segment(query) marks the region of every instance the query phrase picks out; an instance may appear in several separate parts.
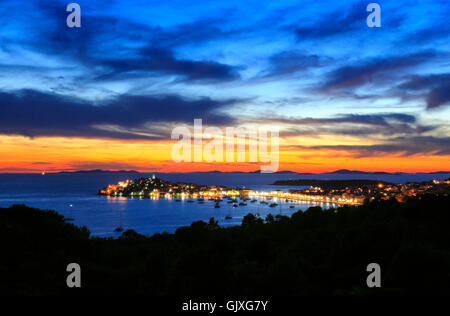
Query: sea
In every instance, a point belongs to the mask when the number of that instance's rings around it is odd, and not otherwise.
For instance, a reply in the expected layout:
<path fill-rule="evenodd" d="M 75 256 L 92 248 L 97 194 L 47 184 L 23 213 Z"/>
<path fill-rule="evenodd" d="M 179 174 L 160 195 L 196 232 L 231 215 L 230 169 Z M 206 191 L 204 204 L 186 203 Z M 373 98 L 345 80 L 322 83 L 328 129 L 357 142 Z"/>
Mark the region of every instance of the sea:
<path fill-rule="evenodd" d="M 141 234 L 150 235 L 166 232 L 172 233 L 178 228 L 200 220 L 207 221 L 212 217 L 223 227 L 240 225 L 244 216 L 250 213 L 258 215 L 264 219 L 268 214 L 289 216 L 298 211 L 303 211 L 312 206 L 320 206 L 324 209 L 337 206 L 332 204 L 308 202 L 295 202 L 277 201 L 278 206 L 274 207 L 256 202 L 234 208 L 224 200 L 219 208 L 214 208 L 214 202 L 210 201 L 189 203 L 185 201 L 178 202 L 162 198 L 157 200 L 133 198 L 114 198 L 97 195 L 98 191 L 109 184 L 114 184 L 120 181 L 152 176 L 152 173 L 115 172 L 89 172 L 83 173 L 12 174 L 0 174 L 0 207 L 8 207 L 15 204 L 21 204 L 45 210 L 53 210 L 68 218 L 72 218 L 75 225 L 88 227 L 93 237 L 117 237 L 121 234 L 114 231 L 119 226 L 125 230 L 132 229 Z M 235 188 L 246 188 L 261 191 L 300 189 L 305 187 L 277 186 L 272 185 L 276 180 L 309 179 L 335 180 L 344 179 L 369 179 L 400 183 L 450 178 L 450 173 L 429 174 L 425 173 L 413 174 L 305 174 L 289 173 L 285 174 L 235 173 L 210 172 L 212 173 L 155 173 L 155 176 L 165 180 L 176 182 L 185 182 L 208 185 L 220 185 Z"/>

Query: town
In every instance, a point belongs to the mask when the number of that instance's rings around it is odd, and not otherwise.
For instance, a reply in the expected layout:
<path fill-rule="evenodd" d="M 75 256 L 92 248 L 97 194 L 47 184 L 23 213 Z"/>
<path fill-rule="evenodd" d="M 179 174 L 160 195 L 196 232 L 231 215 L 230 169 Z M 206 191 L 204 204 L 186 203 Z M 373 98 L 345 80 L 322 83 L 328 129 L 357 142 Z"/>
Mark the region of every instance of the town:
<path fill-rule="evenodd" d="M 224 186 L 211 186 L 180 182 L 174 183 L 153 177 L 134 180 L 127 180 L 114 185 L 109 185 L 100 191 L 99 195 L 115 197 L 146 198 L 156 199 L 163 198 L 179 201 L 186 200 L 191 203 L 195 198 L 200 202 L 211 200 L 218 202 L 225 198 L 230 199 L 234 206 L 244 206 L 248 200 L 252 203 L 258 201 L 269 204 L 266 200 L 275 199 L 269 206 L 276 206 L 276 200 L 289 202 L 294 201 L 304 201 L 345 205 L 357 205 L 362 204 L 367 200 L 381 199 L 385 200 L 394 198 L 400 202 L 404 202 L 410 197 L 426 194 L 433 194 L 448 195 L 450 191 L 450 179 L 444 180 L 435 180 L 427 182 L 410 182 L 403 184 L 397 184 L 373 180 L 296 180 L 276 181 L 274 185 L 300 186 L 298 190 L 287 190 L 257 191 L 249 189 L 235 188 L 228 188 Z M 237 204 L 237 198 L 241 198 L 243 202 Z"/>

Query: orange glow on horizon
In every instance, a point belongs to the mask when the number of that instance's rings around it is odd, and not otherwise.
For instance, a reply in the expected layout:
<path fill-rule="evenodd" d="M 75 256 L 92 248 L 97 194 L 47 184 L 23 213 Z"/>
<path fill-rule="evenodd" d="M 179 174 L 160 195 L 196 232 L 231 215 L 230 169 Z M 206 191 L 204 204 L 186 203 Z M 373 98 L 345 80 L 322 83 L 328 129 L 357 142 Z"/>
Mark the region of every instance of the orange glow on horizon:
<path fill-rule="evenodd" d="M 225 172 L 236 171 L 242 171 L 246 172 L 259 170 L 260 163 L 237 162 L 233 163 L 208 163 L 204 162 L 180 163 L 173 162 L 171 158 L 171 148 L 174 141 L 168 140 L 149 141 L 135 140 L 118 140 L 48 137 L 43 137 L 32 139 L 20 136 L 0 136 L 0 173 L 36 173 L 99 169 L 112 170 L 134 170 L 144 172 L 177 172 L 210 171 L 216 170 Z M 447 171 L 450 161 L 450 156 L 417 155 L 409 157 L 405 157 L 398 155 L 382 155 L 366 157 L 358 157 L 351 153 L 326 149 L 298 149 L 281 146 L 279 171 L 288 170 L 298 172 L 309 172 L 313 173 L 328 172 L 340 169 L 345 169 L 366 171 L 405 172 L 424 172 Z"/>

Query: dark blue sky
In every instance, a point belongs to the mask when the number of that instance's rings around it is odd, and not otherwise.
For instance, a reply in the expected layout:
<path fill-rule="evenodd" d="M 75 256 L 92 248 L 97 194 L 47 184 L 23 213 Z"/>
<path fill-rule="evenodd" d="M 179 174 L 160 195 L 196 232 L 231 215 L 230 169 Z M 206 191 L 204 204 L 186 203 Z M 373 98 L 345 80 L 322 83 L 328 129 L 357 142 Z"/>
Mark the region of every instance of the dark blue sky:
<path fill-rule="evenodd" d="M 207 125 L 245 124 L 249 125 L 272 124 L 279 125 L 285 146 L 312 146 L 311 136 L 322 139 L 314 147 L 354 150 L 366 155 L 393 152 L 407 155 L 418 140 L 429 139 L 424 146 L 418 145 L 417 152 L 430 152 L 440 155 L 449 154 L 450 82 L 450 27 L 448 21 L 450 6 L 449 1 L 378 1 L 382 9 L 382 28 L 366 27 L 366 5 L 371 1 L 216 1 L 146 1 L 142 0 L 78 1 L 82 9 L 82 27 L 70 29 L 65 24 L 67 14 L 64 7 L 71 1 L 30 1 L 2 0 L 0 4 L 0 133 L 4 135 L 87 137 L 122 139 L 168 139 L 172 126 L 181 123 L 192 123 L 194 118 L 203 118 Z M 362 152 L 357 141 L 369 140 Z"/>

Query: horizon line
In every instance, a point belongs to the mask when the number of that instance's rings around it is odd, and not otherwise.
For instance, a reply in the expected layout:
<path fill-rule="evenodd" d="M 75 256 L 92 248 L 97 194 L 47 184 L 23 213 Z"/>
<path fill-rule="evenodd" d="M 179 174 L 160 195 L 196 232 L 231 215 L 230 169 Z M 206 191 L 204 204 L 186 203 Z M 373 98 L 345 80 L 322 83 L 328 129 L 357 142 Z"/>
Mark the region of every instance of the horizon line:
<path fill-rule="evenodd" d="M 168 174 L 181 173 L 185 174 L 194 173 L 222 173 L 226 174 L 235 173 L 257 174 L 258 173 L 262 174 L 259 169 L 252 171 L 222 171 L 218 170 L 200 171 L 152 171 L 146 171 L 119 169 L 120 170 L 100 169 L 80 169 L 76 170 L 47 171 L 1 171 L 0 174 L 50 174 L 73 173 L 93 173 L 97 172 L 112 173 L 151 173 Z M 357 173 L 366 173 L 371 174 L 382 173 L 395 175 L 396 174 L 425 174 L 450 173 L 450 171 L 445 170 L 429 171 L 416 171 L 412 172 L 398 171 L 371 171 L 361 170 L 339 169 L 334 169 L 336 170 L 321 172 L 303 172 L 288 170 L 281 170 L 271 173 L 265 173 L 269 175 L 272 174 L 284 173 L 303 174 L 331 174 L 340 172 Z"/>

